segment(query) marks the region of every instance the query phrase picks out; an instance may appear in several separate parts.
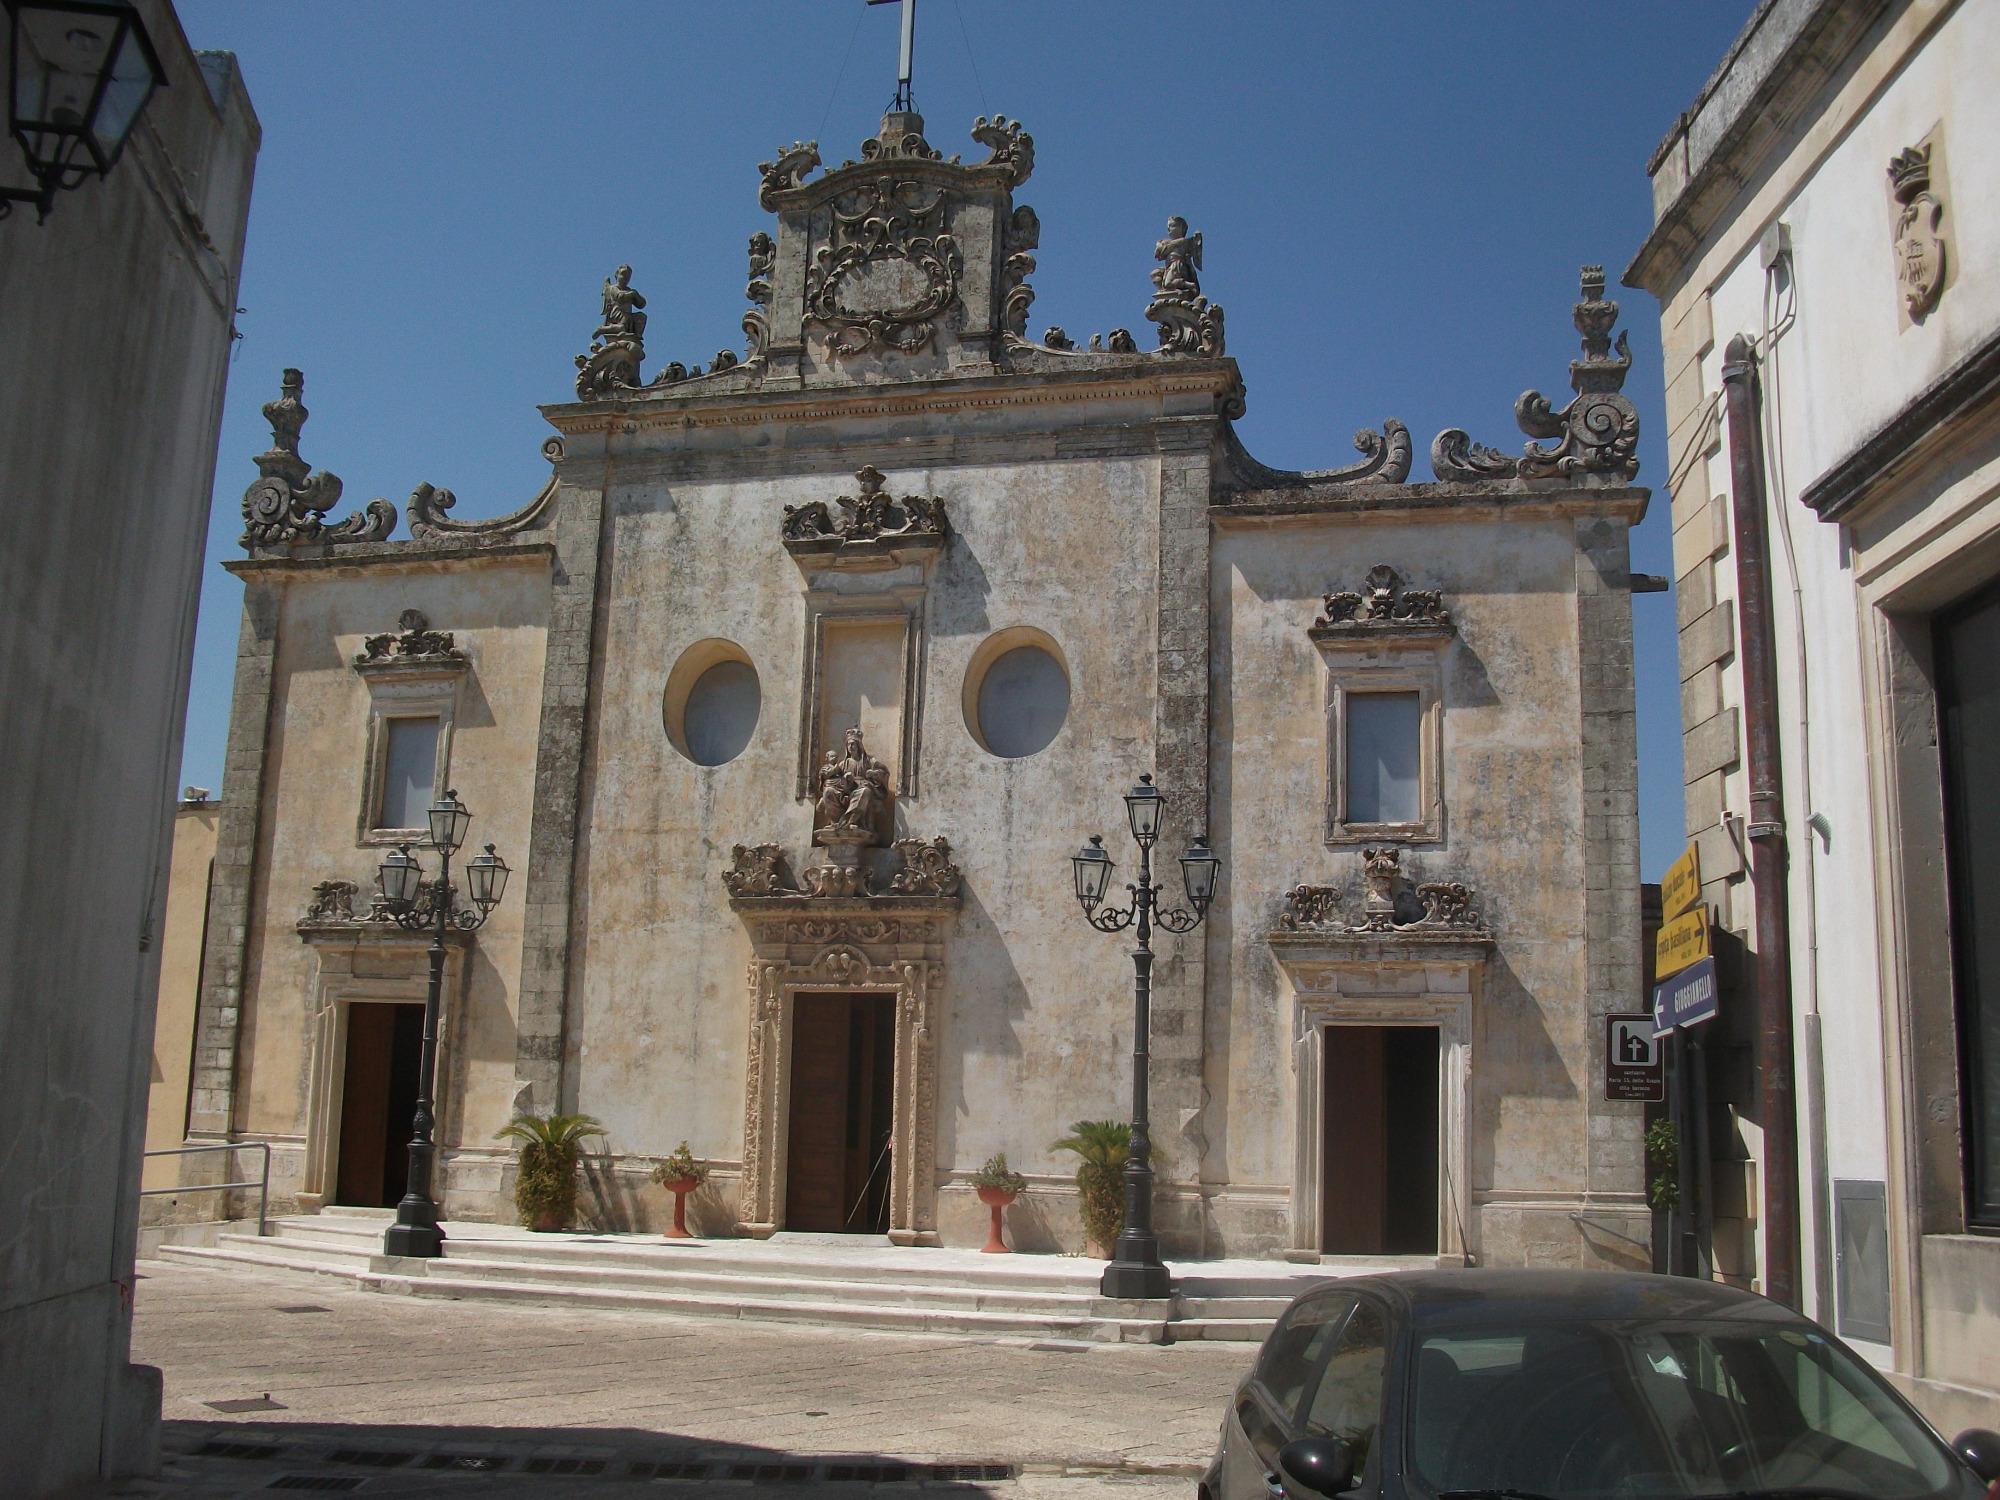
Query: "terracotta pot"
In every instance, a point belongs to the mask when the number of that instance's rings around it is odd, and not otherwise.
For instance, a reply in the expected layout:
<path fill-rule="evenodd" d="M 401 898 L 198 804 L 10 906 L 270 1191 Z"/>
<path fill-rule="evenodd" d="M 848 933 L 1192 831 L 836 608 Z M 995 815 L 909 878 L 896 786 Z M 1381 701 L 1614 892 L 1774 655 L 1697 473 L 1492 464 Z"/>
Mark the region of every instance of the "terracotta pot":
<path fill-rule="evenodd" d="M 531 1228 L 535 1232 L 562 1232 L 567 1226 L 564 1216 L 554 1211 L 544 1211 L 536 1216 Z"/>
<path fill-rule="evenodd" d="M 982 1248 L 982 1253 L 1011 1253 L 1002 1236 L 1004 1209 L 1016 1201 L 1018 1194 L 1012 1189 L 982 1185 L 975 1188 L 980 1200 L 991 1208 L 988 1241 Z"/>
<path fill-rule="evenodd" d="M 691 1177 L 668 1181 L 661 1184 L 675 1195 L 673 1218 L 671 1225 L 663 1234 L 668 1238 L 687 1239 L 693 1237 L 685 1225 L 686 1196 L 698 1187 L 698 1181 Z"/>
<path fill-rule="evenodd" d="M 1114 1253 L 1113 1245 L 1086 1237 L 1084 1244 L 1084 1252 L 1086 1256 L 1103 1260 L 1112 1260 Z"/>

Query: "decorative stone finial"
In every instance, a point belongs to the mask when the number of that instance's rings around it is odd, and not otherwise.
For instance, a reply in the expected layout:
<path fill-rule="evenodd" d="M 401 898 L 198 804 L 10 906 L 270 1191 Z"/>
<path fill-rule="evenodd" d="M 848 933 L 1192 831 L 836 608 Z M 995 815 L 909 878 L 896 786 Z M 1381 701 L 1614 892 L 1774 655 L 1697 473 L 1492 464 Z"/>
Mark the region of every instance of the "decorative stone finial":
<path fill-rule="evenodd" d="M 1586 265 L 1580 271 L 1580 299 L 1573 308 L 1573 322 L 1582 338 L 1582 357 L 1570 363 L 1573 399 L 1558 412 L 1538 390 L 1525 391 L 1514 406 L 1518 428 L 1531 438 L 1559 439 L 1552 447 L 1528 443 L 1519 459 L 1472 440 L 1463 429 L 1446 429 L 1432 442 L 1432 468 L 1439 480 L 1465 481 L 1517 477 L 1531 479 L 1597 477 L 1625 483 L 1637 475 L 1638 416 L 1634 405 L 1620 393 L 1631 362 L 1626 335 L 1620 332 L 1614 345 L 1610 337 L 1620 305 L 1604 297 L 1606 282 L 1602 266 Z"/>
<path fill-rule="evenodd" d="M 1198 232 L 1190 235 L 1186 219 L 1176 215 L 1168 220 L 1166 237 L 1156 243 L 1154 255 L 1160 266 L 1150 274 L 1155 293 L 1144 314 L 1159 326 L 1160 352 L 1219 356 L 1225 351 L 1223 309 L 1202 296 L 1199 279 L 1202 260 L 1203 236 Z"/>
<path fill-rule="evenodd" d="M 261 409 L 272 430 L 273 447 L 253 459 L 261 474 L 245 491 L 241 505 L 246 527 L 239 543 L 247 549 L 283 547 L 296 543 L 329 543 L 382 540 L 394 530 L 396 513 L 386 500 L 377 499 L 335 526 L 324 525 L 323 517 L 340 500 L 342 480 L 327 470 L 312 473 L 298 451 L 301 430 L 310 413 L 302 402 L 303 376 L 297 368 L 283 370 L 280 395 Z"/>
<path fill-rule="evenodd" d="M 1907 315 L 1914 321 L 1922 318 L 1937 304 L 1944 286 L 1947 244 L 1939 232 L 1944 204 L 1931 191 L 1931 148 L 1928 144 L 1904 150 L 1891 160 L 1888 169 L 1894 195 L 1901 208 L 1894 225 L 1894 246 L 1898 281 Z"/>
<path fill-rule="evenodd" d="M 637 389 L 639 372 L 644 356 L 643 335 L 647 320 L 645 298 L 630 285 L 632 268 L 622 264 L 602 286 L 601 321 L 594 331 L 589 352 L 574 357 L 577 368 L 576 389 L 580 400 L 601 399 L 620 389 Z"/>
<path fill-rule="evenodd" d="M 997 114 L 990 123 L 984 116 L 978 118 L 971 132 L 972 139 L 989 148 L 989 156 L 979 167 L 1001 166 L 1007 169 L 1010 187 L 1018 187 L 1031 175 L 1034 163 L 1034 144 L 1032 136 L 1026 133 L 1019 121 Z"/>

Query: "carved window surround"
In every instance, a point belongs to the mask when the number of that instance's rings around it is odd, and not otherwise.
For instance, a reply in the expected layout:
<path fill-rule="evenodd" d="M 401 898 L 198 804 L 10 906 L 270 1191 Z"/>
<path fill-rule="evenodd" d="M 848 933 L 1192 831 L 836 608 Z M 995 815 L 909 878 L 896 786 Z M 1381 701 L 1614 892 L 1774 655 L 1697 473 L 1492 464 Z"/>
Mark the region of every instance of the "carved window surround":
<path fill-rule="evenodd" d="M 794 1004 L 797 994 L 815 992 L 876 992 L 894 997 L 893 1140 L 889 1236 L 899 1245 L 936 1245 L 936 1172 L 937 1056 L 944 1005 L 947 934 L 960 906 L 957 898 L 898 896 L 844 899 L 789 895 L 731 898 L 750 933 L 753 955 L 748 970 L 749 1027 L 739 1232 L 765 1238 L 784 1227 Z"/>
<path fill-rule="evenodd" d="M 824 740 L 819 721 L 827 667 L 828 624 L 893 624 L 901 627 L 902 639 L 900 731 L 892 789 L 896 801 L 918 797 L 919 740 L 922 721 L 923 658 L 926 645 L 925 612 L 926 589 L 921 582 L 869 582 L 874 585 L 859 593 L 811 586 L 806 593 L 805 656 L 801 696 L 800 745 L 795 795 L 801 799 L 813 796 L 815 774 L 825 749 L 839 747 Z"/>
<path fill-rule="evenodd" d="M 1323 1243 L 1322 1192 L 1325 1175 L 1323 1106 L 1328 1029 L 1340 1026 L 1430 1026 L 1439 1032 L 1439 1262 L 1449 1263 L 1478 1248 L 1471 1189 L 1469 1139 L 1476 1011 L 1491 947 L 1490 936 L 1434 932 L 1376 933 L 1289 929 L 1271 933 L 1268 941 L 1292 992 L 1294 1173 L 1288 1258 L 1318 1261 Z"/>
<path fill-rule="evenodd" d="M 439 727 L 432 792 L 433 798 L 447 786 L 460 683 L 470 670 L 470 660 L 449 632 L 433 632 L 421 612 L 405 610 L 398 631 L 368 637 L 352 666 L 368 688 L 370 698 L 360 805 L 357 822 L 357 847 L 381 847 L 428 840 L 428 829 L 374 827 L 386 773 L 390 721 L 399 718 L 437 718 Z"/>
<path fill-rule="evenodd" d="M 411 932 L 391 922 L 368 922 L 310 915 L 299 923 L 300 938 L 315 951 L 308 1000 L 303 1054 L 307 1073 L 304 1172 L 297 1201 L 305 1211 L 318 1211 L 335 1192 L 350 1003 L 424 1004 L 427 989 L 430 934 Z M 463 1065 L 459 1008 L 451 1000 L 462 990 L 472 933 L 448 932 L 439 1046 L 435 1138 L 440 1144 L 450 1140 Z"/>
<path fill-rule="evenodd" d="M 1370 571 L 1362 591 L 1326 594 L 1323 611 L 1307 632 L 1327 664 L 1325 842 L 1333 847 L 1386 839 L 1409 843 L 1436 843 L 1444 839 L 1446 822 L 1443 792 L 1443 659 L 1458 630 L 1433 590 L 1405 590 L 1400 574 L 1383 564 Z M 1348 700 L 1357 693 L 1415 692 L 1419 701 L 1418 819 L 1410 822 L 1357 822 L 1348 817 Z"/>

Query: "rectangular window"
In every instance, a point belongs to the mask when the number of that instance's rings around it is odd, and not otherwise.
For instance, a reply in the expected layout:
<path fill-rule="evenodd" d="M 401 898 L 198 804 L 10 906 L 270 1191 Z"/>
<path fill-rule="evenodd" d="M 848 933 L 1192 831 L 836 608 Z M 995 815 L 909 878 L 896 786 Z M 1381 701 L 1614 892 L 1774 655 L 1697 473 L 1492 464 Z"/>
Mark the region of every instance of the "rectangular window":
<path fill-rule="evenodd" d="M 1360 824 L 1410 824 L 1420 821 L 1420 737 L 1422 712 L 1419 692 L 1367 692 L 1347 694 L 1345 704 L 1346 822 Z"/>
<path fill-rule="evenodd" d="M 438 717 L 394 717 L 383 721 L 386 743 L 383 755 L 380 796 L 374 827 L 381 829 L 413 829 L 426 827 L 428 809 L 434 797 L 440 721 Z"/>

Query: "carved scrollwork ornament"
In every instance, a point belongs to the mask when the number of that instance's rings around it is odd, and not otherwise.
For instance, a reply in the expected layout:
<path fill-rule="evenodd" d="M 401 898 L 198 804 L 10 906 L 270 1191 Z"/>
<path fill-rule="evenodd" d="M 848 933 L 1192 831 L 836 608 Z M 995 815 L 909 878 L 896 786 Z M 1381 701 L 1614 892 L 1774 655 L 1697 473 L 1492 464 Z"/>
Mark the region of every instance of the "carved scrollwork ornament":
<path fill-rule="evenodd" d="M 796 893 L 797 888 L 789 883 L 782 848 L 775 842 L 753 846 L 735 845 L 732 851 L 732 866 L 721 875 L 726 890 L 730 896 L 765 896 Z"/>
<path fill-rule="evenodd" d="M 272 430 L 273 447 L 253 459 L 261 475 L 245 490 L 241 504 L 245 527 L 239 543 L 247 549 L 283 547 L 298 543 L 317 544 L 384 540 L 393 532 L 397 513 L 385 499 L 370 500 L 363 510 L 330 527 L 322 519 L 342 497 L 342 481 L 329 471 L 312 472 L 299 453 L 300 433 L 309 413 L 302 400 L 303 374 L 289 367 L 282 372 L 280 395 L 261 409 Z"/>
<path fill-rule="evenodd" d="M 743 314 L 742 327 L 746 337 L 746 358 L 754 361 L 767 353 L 769 342 L 769 310 L 774 296 L 770 279 L 775 265 L 776 249 L 772 235 L 762 230 L 751 235 L 748 245 L 748 280 L 744 296 L 754 306 Z"/>
<path fill-rule="evenodd" d="M 1032 251 L 1039 247 L 1040 224 L 1035 211 L 1027 205 L 1018 205 L 1013 210 L 1004 235 L 1001 285 L 1002 297 L 1001 321 L 1004 330 L 1025 338 L 1029 311 L 1036 294 L 1026 281 L 1038 264 Z"/>
<path fill-rule="evenodd" d="M 1531 439 L 1555 439 L 1552 447 L 1529 442 L 1519 459 L 1473 441 L 1463 429 L 1446 429 L 1433 441 L 1430 458 L 1438 480 L 1471 481 L 1518 477 L 1527 479 L 1601 477 L 1628 482 L 1637 475 L 1639 423 L 1636 408 L 1621 392 L 1631 361 L 1626 334 L 1611 339 L 1620 304 L 1604 297 L 1606 282 L 1602 266 L 1586 265 L 1580 271 L 1580 296 L 1573 309 L 1573 322 L 1582 339 L 1582 356 L 1570 362 L 1573 399 L 1559 411 L 1537 390 L 1524 391 L 1515 404 L 1516 426 Z"/>
<path fill-rule="evenodd" d="M 891 878 L 890 893 L 946 897 L 957 896 L 962 880 L 961 870 L 950 860 L 951 850 L 948 840 L 940 836 L 930 840 L 911 838 L 894 841 L 893 849 L 903 860 L 903 868 Z"/>
<path fill-rule="evenodd" d="M 362 651 L 356 658 L 357 664 L 401 660 L 417 663 L 463 663 L 466 659 L 465 653 L 455 646 L 454 633 L 435 631 L 429 628 L 429 620 L 420 610 L 406 609 L 400 614 L 398 631 L 381 633 L 365 638 Z"/>
<path fill-rule="evenodd" d="M 1277 925 L 1280 932 L 1318 932 L 1347 937 L 1402 934 L 1458 935 L 1475 940 L 1488 939 L 1483 915 L 1475 904 L 1476 891 L 1463 881 L 1423 882 L 1411 888 L 1401 867 L 1401 850 L 1385 845 L 1360 850 L 1364 873 L 1359 922 L 1349 921 L 1343 913 L 1344 894 L 1340 886 L 1300 884 L 1285 894 Z"/>
<path fill-rule="evenodd" d="M 989 149 L 987 160 L 978 164 L 982 167 L 1000 166 L 1007 170 L 1010 187 L 1019 187 L 1031 175 L 1034 163 L 1034 141 L 1019 122 L 997 114 L 990 122 L 983 115 L 977 119 L 971 131 L 972 138 Z"/>
<path fill-rule="evenodd" d="M 1411 624 L 1449 626 L 1454 622 L 1442 603 L 1441 591 L 1433 589 L 1407 589 L 1399 572 L 1388 564 L 1377 564 L 1366 576 L 1362 591 L 1331 591 L 1324 596 L 1322 612 L 1312 628 L 1322 630 L 1347 625 L 1384 625 Z"/>
<path fill-rule="evenodd" d="M 767 211 L 774 210 L 773 194 L 800 187 L 805 176 L 821 164 L 816 142 L 796 142 L 776 153 L 773 161 L 757 164 L 761 177 L 758 203 Z"/>
<path fill-rule="evenodd" d="M 866 542 L 902 538 L 943 538 L 948 526 L 943 499 L 909 494 L 896 499 L 885 492 L 886 477 L 871 465 L 856 472 L 859 496 L 837 495 L 838 515 L 822 500 L 784 508 L 781 535 L 786 542 Z"/>
<path fill-rule="evenodd" d="M 806 272 L 805 309 L 807 319 L 826 327 L 832 353 L 849 356 L 877 348 L 912 354 L 933 342 L 936 322 L 959 305 L 959 280 L 964 264 L 957 242 L 945 227 L 946 194 L 919 181 L 883 174 L 856 183 L 830 205 L 829 240 L 818 247 Z M 904 276 L 872 277 L 872 269 L 900 263 Z"/>

